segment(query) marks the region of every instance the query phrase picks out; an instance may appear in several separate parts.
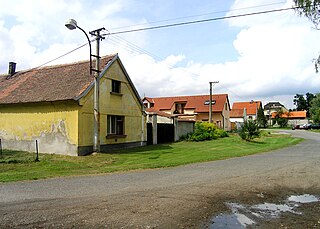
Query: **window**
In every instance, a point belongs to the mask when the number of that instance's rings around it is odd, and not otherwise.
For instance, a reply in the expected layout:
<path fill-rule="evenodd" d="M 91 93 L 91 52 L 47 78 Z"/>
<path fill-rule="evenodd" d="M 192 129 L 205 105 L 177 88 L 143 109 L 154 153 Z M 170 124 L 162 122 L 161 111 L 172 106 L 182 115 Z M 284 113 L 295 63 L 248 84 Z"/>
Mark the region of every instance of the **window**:
<path fill-rule="evenodd" d="M 107 120 L 107 134 L 116 135 L 124 135 L 124 116 L 120 116 L 108 115 Z"/>
<path fill-rule="evenodd" d="M 209 105 L 210 104 L 210 100 L 206 100 L 204 103 L 204 105 Z M 213 105 L 217 102 L 215 100 L 212 100 L 211 104 Z"/>
<path fill-rule="evenodd" d="M 120 93 L 121 91 L 121 82 L 116 80 L 112 80 L 112 88 L 111 92 L 116 93 Z"/>
<path fill-rule="evenodd" d="M 174 114 L 184 114 L 184 109 L 186 105 L 186 103 L 176 103 L 175 105 L 175 109 Z"/>

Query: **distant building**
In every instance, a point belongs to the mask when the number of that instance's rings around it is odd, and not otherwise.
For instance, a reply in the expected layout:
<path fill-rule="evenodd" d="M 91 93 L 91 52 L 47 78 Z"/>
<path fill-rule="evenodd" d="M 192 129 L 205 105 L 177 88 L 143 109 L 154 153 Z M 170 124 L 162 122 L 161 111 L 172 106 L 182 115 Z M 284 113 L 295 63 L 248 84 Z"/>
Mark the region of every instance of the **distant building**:
<path fill-rule="evenodd" d="M 177 117 L 181 120 L 204 121 L 209 121 L 209 115 L 210 95 L 198 95 L 194 96 L 185 96 L 163 97 L 152 98 L 146 97 L 142 100 L 147 112 L 161 112 L 160 115 L 164 117 L 163 113 L 173 116 Z M 230 106 L 228 96 L 227 94 L 216 94 L 212 96 L 212 119 L 215 124 L 220 128 L 227 130 L 231 130 L 230 115 Z"/>
<path fill-rule="evenodd" d="M 277 112 L 279 112 L 281 110 L 284 112 L 288 112 L 287 108 L 279 102 L 271 102 L 267 103 L 264 107 L 264 114 L 268 120 L 270 120 L 272 113 Z"/>

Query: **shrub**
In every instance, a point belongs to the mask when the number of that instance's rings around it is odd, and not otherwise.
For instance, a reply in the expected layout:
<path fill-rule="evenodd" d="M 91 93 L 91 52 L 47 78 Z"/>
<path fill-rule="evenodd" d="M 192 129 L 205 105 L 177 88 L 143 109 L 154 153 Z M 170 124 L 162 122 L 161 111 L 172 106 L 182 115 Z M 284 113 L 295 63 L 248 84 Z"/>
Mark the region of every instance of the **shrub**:
<path fill-rule="evenodd" d="M 245 119 L 244 124 L 240 130 L 239 135 L 243 140 L 251 141 L 252 139 L 260 137 L 260 132 L 258 123 L 254 120 L 246 120 Z"/>
<path fill-rule="evenodd" d="M 284 118 L 278 118 L 277 121 L 278 125 L 282 128 L 289 126 L 288 125 L 288 119 Z"/>
<path fill-rule="evenodd" d="M 203 122 L 197 122 L 195 125 L 195 130 L 193 134 L 189 134 L 184 138 L 188 141 L 199 141 L 210 140 L 219 138 L 228 137 L 229 136 L 227 132 L 223 130 L 216 127 L 213 123 Z"/>

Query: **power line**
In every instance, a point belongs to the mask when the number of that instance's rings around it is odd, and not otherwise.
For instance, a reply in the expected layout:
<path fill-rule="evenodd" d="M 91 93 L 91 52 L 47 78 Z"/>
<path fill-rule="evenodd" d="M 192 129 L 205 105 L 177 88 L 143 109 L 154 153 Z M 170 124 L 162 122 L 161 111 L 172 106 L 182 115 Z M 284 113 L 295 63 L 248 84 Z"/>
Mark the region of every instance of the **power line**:
<path fill-rule="evenodd" d="M 121 34 L 127 33 L 144 31 L 171 27 L 187 25 L 201 23 L 213 21 L 223 20 L 228 19 L 241 17 L 250 16 L 269 13 L 285 11 L 300 8 L 298 7 L 291 7 L 293 8 L 273 9 L 275 10 L 262 11 L 250 13 L 236 15 L 220 17 L 206 19 L 190 21 L 177 23 L 163 25 L 150 27 L 143 28 L 137 29 L 127 30 L 116 32 L 110 32 L 102 35 L 105 36 Z M 84 44 L 62 55 L 51 60 L 32 69 L 36 69 L 63 57 L 87 45 L 88 44 Z"/>
<path fill-rule="evenodd" d="M 187 16 L 175 18 L 168 19 L 164 20 L 156 21 L 145 23 L 138 24 L 127 26 L 118 27 L 114 28 L 110 28 L 110 30 L 115 30 L 127 28 L 136 26 L 147 25 L 156 24 L 156 23 L 173 21 L 178 20 L 190 18 L 197 17 L 206 16 L 216 14 L 229 12 L 234 11 L 244 10 L 257 8 L 269 6 L 283 4 L 287 2 L 285 1 L 281 1 L 283 2 L 278 2 L 261 5 L 255 6 L 246 7 L 238 8 L 230 10 L 224 10 L 212 12 L 200 14 Z"/>
<path fill-rule="evenodd" d="M 148 27 L 137 29 L 126 30 L 117 32 L 112 32 L 104 35 L 111 35 L 122 34 L 127 33 L 144 31 L 158 29 L 173 27 L 187 25 L 201 23 L 213 21 L 223 20 L 228 19 L 241 17 L 258 15 L 261 14 L 265 14 L 269 13 L 278 12 L 296 9 L 300 7 L 289 7 L 291 8 L 276 9 L 272 10 L 262 11 L 250 13 L 235 15 L 220 17 L 206 19 L 190 21 L 177 23 L 163 25 Z"/>

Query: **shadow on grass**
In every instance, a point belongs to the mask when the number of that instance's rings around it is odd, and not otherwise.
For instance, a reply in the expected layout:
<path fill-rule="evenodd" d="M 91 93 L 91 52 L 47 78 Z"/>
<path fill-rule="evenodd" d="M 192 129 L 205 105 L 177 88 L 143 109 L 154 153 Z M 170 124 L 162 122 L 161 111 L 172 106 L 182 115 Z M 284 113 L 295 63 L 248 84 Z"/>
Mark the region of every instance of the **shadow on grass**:
<path fill-rule="evenodd" d="M 0 164 L 20 164 L 34 162 L 35 156 L 31 153 L 23 151 L 7 150 L 6 149 L 2 151 L 2 155 L 0 157 Z"/>
<path fill-rule="evenodd" d="M 152 153 L 152 151 L 159 151 L 166 150 L 170 150 L 173 148 L 169 145 L 171 144 L 159 144 L 155 145 L 150 145 L 146 146 L 138 147 L 123 149 L 113 150 L 107 153 L 110 154 L 121 154 L 138 153 Z M 167 153 L 171 153 L 169 152 L 161 152 L 161 154 Z"/>

